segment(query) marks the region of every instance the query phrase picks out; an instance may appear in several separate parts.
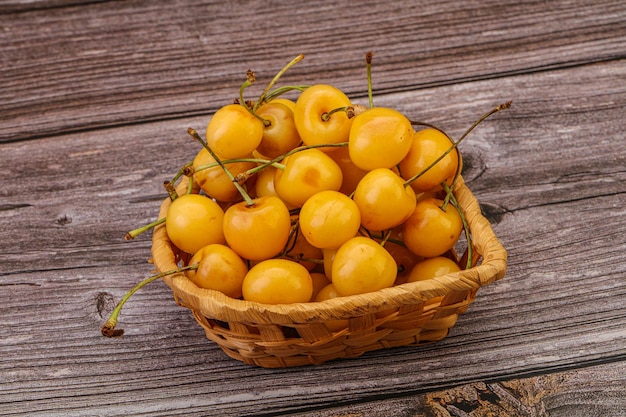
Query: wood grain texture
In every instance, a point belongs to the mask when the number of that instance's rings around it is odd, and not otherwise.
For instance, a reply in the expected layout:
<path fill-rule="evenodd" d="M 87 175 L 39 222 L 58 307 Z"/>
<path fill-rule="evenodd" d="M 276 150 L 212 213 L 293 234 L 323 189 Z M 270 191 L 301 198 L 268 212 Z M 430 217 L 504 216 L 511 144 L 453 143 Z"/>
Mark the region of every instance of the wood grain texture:
<path fill-rule="evenodd" d="M 566 372 L 561 372 L 503 382 L 484 382 L 459 386 L 443 391 L 437 391 L 399 399 L 358 404 L 301 414 L 302 417 L 384 417 L 388 416 L 403 417 L 475 417 L 484 416 L 517 417 L 567 416 L 572 417 L 605 416 L 626 416 L 626 400 L 618 384 L 624 385 L 625 366 L 622 361 L 618 366 L 603 365 Z"/>
<path fill-rule="evenodd" d="M 315 7 L 292 8 L 291 3 L 178 1 L 159 3 L 136 1 L 94 3 L 0 13 L 1 32 L 0 79 L 4 87 L 0 92 L 0 141 L 10 141 L 101 127 L 211 113 L 233 95 L 250 67 L 266 80 L 300 52 L 309 57 L 284 78 L 300 82 L 325 81 L 338 85 L 353 96 L 366 96 L 363 55 L 371 49 L 377 56 L 375 89 L 380 93 L 413 90 L 430 86 L 497 77 L 625 58 L 626 12 L 621 1 L 584 2 L 521 2 L 509 3 L 472 1 L 464 2 L 447 1 L 423 3 L 418 7 L 409 4 L 368 1 L 355 6 L 352 1 L 317 2 Z M 25 21 L 33 28 L 25 30 Z"/>
<path fill-rule="evenodd" d="M 269 416 L 284 415 L 319 416 L 624 416 L 626 340 L 626 156 L 623 137 L 626 126 L 626 8 L 620 2 L 518 2 L 513 5 L 485 2 L 435 2 L 417 7 L 368 3 L 357 9 L 338 2 L 294 9 L 280 3 L 176 1 L 166 5 L 149 2 L 11 2 L 0 14 L 0 175 L 7 180 L 0 194 L 0 416 Z M 132 285 L 151 273 L 148 233 L 129 243 L 122 239 L 126 231 L 153 220 L 165 194 L 161 184 L 198 151 L 185 132 L 190 126 L 202 133 L 212 110 L 236 96 L 241 74 L 250 66 L 264 79 L 301 51 L 308 55 L 285 79 L 285 83 L 306 83 L 322 79 L 343 86 L 357 102 L 366 103 L 362 57 L 365 50 L 374 50 L 375 104 L 393 106 L 415 119 L 435 123 L 457 138 L 480 115 L 500 103 L 513 99 L 513 107 L 486 120 L 463 143 L 464 175 L 509 253 L 507 277 L 479 291 L 478 298 L 444 341 L 422 348 L 396 348 L 319 366 L 276 370 L 252 368 L 229 359 L 208 340 L 188 312 L 176 305 L 168 288 L 159 281 L 139 291 L 123 309 L 120 321 L 125 337 L 105 340 L 98 331 L 115 304 Z"/>

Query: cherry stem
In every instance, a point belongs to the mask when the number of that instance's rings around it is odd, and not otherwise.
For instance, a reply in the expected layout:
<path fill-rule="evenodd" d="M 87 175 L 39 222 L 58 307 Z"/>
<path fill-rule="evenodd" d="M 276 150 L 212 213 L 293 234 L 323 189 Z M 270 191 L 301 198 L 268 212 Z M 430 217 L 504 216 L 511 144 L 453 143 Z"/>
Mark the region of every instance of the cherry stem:
<path fill-rule="evenodd" d="M 437 158 L 426 167 L 412 177 L 405 181 L 404 186 L 407 187 L 413 182 L 423 175 L 440 161 L 447 155 L 455 149 L 456 149 L 460 142 L 460 140 L 455 142 L 453 140 L 453 145 L 449 148 Z"/>
<path fill-rule="evenodd" d="M 369 107 L 372 108 L 374 107 L 373 100 L 373 95 L 372 78 L 371 73 L 373 53 L 371 52 L 367 52 L 366 55 L 366 65 L 367 79 L 368 89 Z"/>
<path fill-rule="evenodd" d="M 444 182 L 441 185 L 447 193 L 446 198 L 447 199 L 452 202 L 452 204 L 458 212 L 462 222 L 465 235 L 467 243 L 467 249 L 468 255 L 466 264 L 465 269 L 470 269 L 472 266 L 473 252 L 473 248 L 470 229 L 465 217 L 464 213 L 459 204 L 451 188 Z"/>
<path fill-rule="evenodd" d="M 314 258 L 307 258 L 301 253 L 293 255 L 289 253 L 294 249 L 297 243 L 298 236 L 299 232 L 299 220 L 296 220 L 296 222 L 292 224 L 288 240 L 280 254 L 280 256 L 286 258 L 291 259 L 295 261 L 302 262 L 309 262 L 319 264 L 323 264 L 323 260 L 318 259 Z"/>
<path fill-rule="evenodd" d="M 321 117 L 322 121 L 326 122 L 330 120 L 331 116 L 335 113 L 340 112 L 346 112 L 348 118 L 352 118 L 355 114 L 354 107 L 350 106 L 346 106 L 344 107 L 340 107 L 332 110 L 328 112 L 322 113 Z"/>
<path fill-rule="evenodd" d="M 294 249 L 297 242 L 297 238 L 299 233 L 299 218 L 298 217 L 296 221 L 291 226 L 287 243 L 285 245 L 281 253 L 282 256 L 286 256 L 290 251 Z"/>
<path fill-rule="evenodd" d="M 403 185 L 406 187 L 434 166 L 447 155 L 459 146 L 459 145 L 469 134 L 472 131 L 481 123 L 490 116 L 498 112 L 509 108 L 512 102 L 510 101 L 499 105 L 483 115 L 473 123 L 457 141 L 454 141 L 450 138 L 452 145 L 443 153 L 430 164 L 421 171 L 406 181 Z M 449 137 L 443 130 L 427 123 L 419 122 L 414 122 L 410 122 L 415 125 L 421 125 L 435 128 Z"/>
<path fill-rule="evenodd" d="M 500 111 L 510 108 L 512 101 L 508 101 L 497 106 L 482 116 L 473 123 L 459 139 L 457 142 L 461 141 L 472 131 L 481 123 L 486 119 L 492 115 Z"/>
<path fill-rule="evenodd" d="M 278 88 L 267 94 L 264 100 L 264 102 L 269 102 L 274 99 L 280 96 L 281 95 L 291 91 L 299 91 L 301 92 L 306 90 L 310 86 L 306 85 L 301 85 L 303 86 L 286 86 Z"/>
<path fill-rule="evenodd" d="M 269 127 L 270 123 L 269 121 L 264 119 L 257 114 L 252 108 L 251 104 L 245 101 L 244 96 L 244 90 L 255 82 L 256 80 L 254 72 L 251 70 L 247 70 L 247 78 L 245 82 L 240 86 L 238 102 L 253 116 L 262 122 L 265 127 Z"/>
<path fill-rule="evenodd" d="M 172 182 L 168 181 L 164 181 L 163 185 L 167 192 L 172 202 L 178 198 L 178 194 Z"/>
<path fill-rule="evenodd" d="M 108 319 L 101 329 L 102 335 L 106 337 L 118 337 L 124 335 L 124 330 L 120 329 L 116 330 L 115 327 L 123 306 L 133 294 L 146 285 L 156 280 L 164 277 L 170 275 L 187 270 L 197 269 L 198 264 L 194 264 L 192 265 L 183 267 L 161 273 L 148 277 L 137 284 L 121 298 L 114 309 L 111 313 Z"/>
<path fill-rule="evenodd" d="M 444 198 L 441 208 L 442 210 L 446 211 L 448 205 L 450 201 L 451 196 L 451 192 L 446 192 L 446 196 Z M 452 190 L 452 187 L 448 186 L 447 183 L 444 182 L 449 189 Z"/>
<path fill-rule="evenodd" d="M 246 179 L 271 165 L 275 166 L 280 169 L 284 169 L 286 167 L 283 165 L 278 163 L 287 157 L 298 152 L 303 151 L 309 149 L 317 148 L 338 147 L 344 147 L 348 145 L 348 142 L 338 142 L 340 143 L 320 144 L 316 144 L 298 147 L 293 149 L 288 152 L 249 170 L 242 173 L 237 176 L 241 178 Z"/>
<path fill-rule="evenodd" d="M 181 168 L 172 179 L 170 182 L 174 184 L 184 175 L 185 175 L 185 170 L 192 166 L 193 166 L 193 162 L 189 162 L 184 165 Z"/>
<path fill-rule="evenodd" d="M 451 182 L 451 188 L 453 188 L 458 178 L 461 173 L 461 153 L 457 150 L 456 154 L 457 156 L 457 164 L 456 168 L 455 173 Z M 429 127 L 437 130 L 448 138 L 454 147 L 455 142 L 444 130 L 438 127 L 431 124 L 423 123 L 415 123 L 420 125 Z M 447 204 L 447 196 L 445 201 L 443 205 Z M 443 155 L 444 157 L 447 153 Z"/>
<path fill-rule="evenodd" d="M 304 54 L 300 54 L 292 60 L 279 71 L 270 82 L 265 89 L 259 98 L 252 111 L 256 111 L 260 105 L 262 105 L 266 101 L 266 97 L 271 88 L 274 86 L 279 79 L 286 71 L 297 63 L 304 59 Z"/>
<path fill-rule="evenodd" d="M 382 232 L 380 235 L 372 233 L 369 233 L 369 237 L 377 239 L 385 240 L 388 243 L 390 243 L 406 247 L 405 243 L 402 240 L 391 238 L 391 232 L 390 234 L 388 230 L 383 234 Z"/>
<path fill-rule="evenodd" d="M 242 162 L 249 162 L 259 164 L 266 164 L 272 162 L 266 159 L 254 158 L 236 158 L 238 159 L 223 160 L 222 163 L 226 165 L 233 163 Z M 186 169 L 185 174 L 187 176 L 192 176 L 196 172 L 201 171 L 207 169 L 213 168 L 220 165 L 217 161 L 209 164 L 200 165 L 196 167 L 191 167 Z M 286 167 L 284 165 L 276 162 L 270 164 L 279 169 L 283 169 Z"/>
<path fill-rule="evenodd" d="M 241 185 L 220 159 L 208 145 L 193 128 L 189 128 L 188 132 L 190 136 L 200 143 L 210 154 L 224 171 L 241 195 L 246 202 L 247 206 L 251 206 L 254 205 L 254 201 L 252 199 Z"/>
<path fill-rule="evenodd" d="M 380 243 L 380 244 L 383 248 L 387 242 L 388 242 L 391 236 L 392 232 L 392 230 L 390 229 L 384 233 L 383 238 Z"/>
<path fill-rule="evenodd" d="M 194 180 L 193 181 L 193 176 L 192 176 L 188 178 L 188 183 L 187 187 L 186 194 L 191 194 L 193 190 Z"/>
<path fill-rule="evenodd" d="M 284 254 L 283 256 L 288 259 L 298 262 L 308 262 L 316 264 L 321 265 L 324 263 L 323 259 L 309 258 L 304 257 L 303 254 L 292 255 L 288 254 Z"/>
<path fill-rule="evenodd" d="M 244 98 L 244 90 L 255 82 L 256 79 L 253 71 L 252 70 L 248 70 L 246 76 L 246 81 L 240 86 L 239 95 L 239 103 L 245 107 L 249 110 L 250 110 L 249 105 L 248 107 Z"/>
<path fill-rule="evenodd" d="M 250 162 L 258 164 L 262 164 L 261 167 L 264 168 L 268 166 L 268 164 L 278 169 L 285 169 L 285 165 L 276 162 L 272 163 L 268 160 L 256 158 L 239 158 L 237 159 L 225 160 L 221 162 L 225 165 L 230 163 L 243 162 Z M 193 180 L 193 175 L 197 172 L 204 170 L 213 168 L 221 165 L 217 162 L 201 165 L 197 167 L 187 167 L 184 172 L 186 176 Z M 233 180 L 235 183 L 242 184 L 258 171 L 258 165 L 256 167 L 236 175 Z"/>
<path fill-rule="evenodd" d="M 129 231 L 125 236 L 125 240 L 131 240 L 143 233 L 159 225 L 164 223 L 167 219 L 164 217 L 150 223 L 139 228 Z"/>

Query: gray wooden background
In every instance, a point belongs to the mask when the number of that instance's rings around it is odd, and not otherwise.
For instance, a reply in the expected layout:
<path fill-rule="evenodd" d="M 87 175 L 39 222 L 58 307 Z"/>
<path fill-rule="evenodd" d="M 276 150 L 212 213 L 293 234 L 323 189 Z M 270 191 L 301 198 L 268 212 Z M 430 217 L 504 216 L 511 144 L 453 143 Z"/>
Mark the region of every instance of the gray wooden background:
<path fill-rule="evenodd" d="M 0 1 L 0 241 L 0 415 L 7 416 L 388 416 L 392 417 L 473 416 L 626 416 L 626 58 L 626 6 L 623 1 L 325 1 L 313 2 L 176 0 L 172 1 Z M 396 348 L 319 366 L 274 370 L 254 368 L 231 360 L 206 338 L 187 310 L 177 306 L 164 283 L 155 282 L 132 297 L 119 319 L 127 334 L 117 340 L 101 337 L 100 328 L 116 302 L 131 286 L 151 273 L 148 235 L 126 243 L 125 232 L 153 220 L 164 194 L 161 183 L 192 157 L 198 147 L 186 135 L 188 126 L 202 132 L 213 111 L 236 97 L 247 68 L 255 70 L 260 87 L 299 52 L 306 58 L 283 77 L 281 84 L 331 83 L 342 89 L 356 102 L 367 103 L 364 53 L 374 52 L 373 77 L 375 104 L 394 107 L 412 118 L 437 124 L 457 138 L 477 117 L 498 104 L 512 99 L 513 107 L 485 121 L 461 146 L 465 162 L 465 177 L 510 255 L 506 278 L 479 291 L 478 298 L 444 341 L 422 348 Z"/>

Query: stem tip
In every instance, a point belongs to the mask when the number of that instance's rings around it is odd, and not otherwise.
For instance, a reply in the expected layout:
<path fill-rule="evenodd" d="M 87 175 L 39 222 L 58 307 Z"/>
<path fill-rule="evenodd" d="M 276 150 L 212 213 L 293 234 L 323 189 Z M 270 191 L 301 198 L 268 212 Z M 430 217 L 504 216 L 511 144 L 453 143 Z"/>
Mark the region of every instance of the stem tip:
<path fill-rule="evenodd" d="M 512 100 L 498 106 L 497 111 L 505 110 L 506 109 L 510 108 L 512 103 Z"/>
<path fill-rule="evenodd" d="M 116 330 L 115 325 L 109 324 L 108 323 L 101 327 L 101 332 L 103 336 L 110 338 L 120 337 L 124 334 L 124 330 L 120 329 Z"/>

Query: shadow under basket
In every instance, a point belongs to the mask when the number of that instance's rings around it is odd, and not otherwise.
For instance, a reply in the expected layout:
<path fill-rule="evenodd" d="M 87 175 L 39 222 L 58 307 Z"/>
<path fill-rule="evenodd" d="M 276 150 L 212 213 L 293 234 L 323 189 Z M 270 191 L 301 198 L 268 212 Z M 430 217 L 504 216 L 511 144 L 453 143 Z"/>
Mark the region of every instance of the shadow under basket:
<path fill-rule="evenodd" d="M 289 367 L 323 363 L 334 359 L 358 357 L 366 352 L 395 347 L 431 343 L 445 338 L 456 322 L 459 314 L 463 314 L 475 299 L 479 288 L 504 277 L 506 269 L 507 253 L 495 235 L 487 219 L 483 217 L 477 200 L 461 179 L 455 186 L 455 196 L 465 215 L 471 235 L 474 267 L 425 281 L 404 284 L 365 294 L 338 298 L 322 302 L 270 305 L 230 298 L 217 291 L 201 289 L 179 272 L 162 278 L 173 292 L 174 298 L 178 304 L 191 310 L 195 319 L 204 329 L 208 339 L 218 344 L 227 355 L 246 364 L 269 368 Z M 175 270 L 181 262 L 178 249 L 169 241 L 164 224 L 154 229 L 152 248 L 152 259 L 159 272 Z M 171 200 L 166 199 L 161 206 L 160 219 L 166 215 Z"/>

